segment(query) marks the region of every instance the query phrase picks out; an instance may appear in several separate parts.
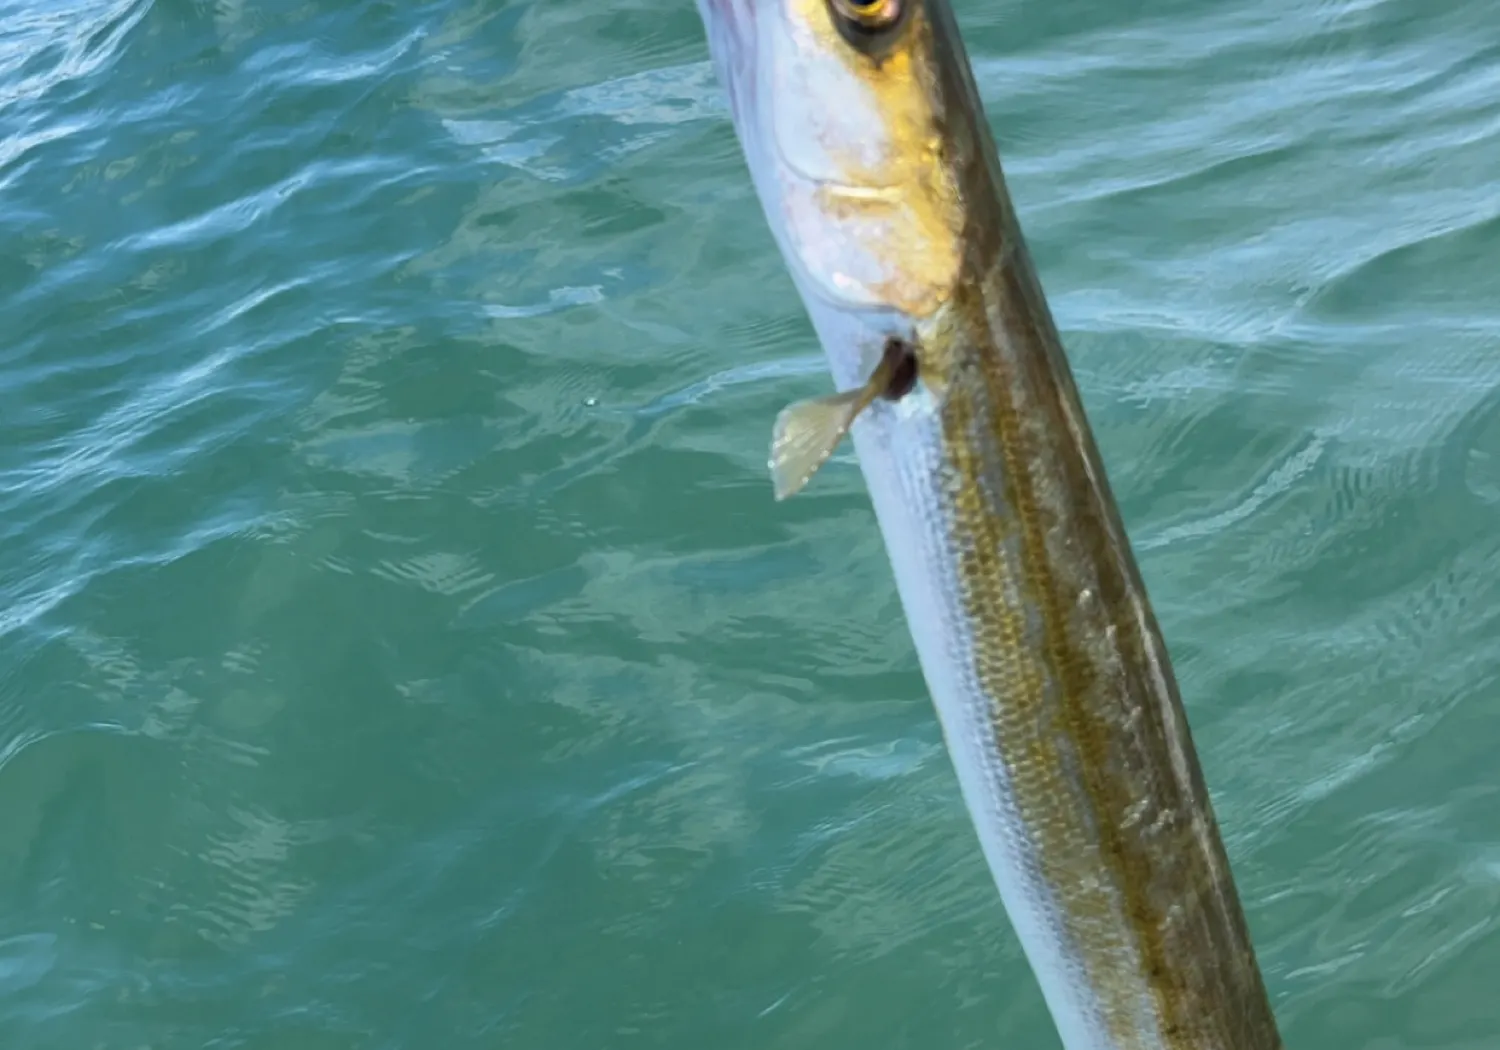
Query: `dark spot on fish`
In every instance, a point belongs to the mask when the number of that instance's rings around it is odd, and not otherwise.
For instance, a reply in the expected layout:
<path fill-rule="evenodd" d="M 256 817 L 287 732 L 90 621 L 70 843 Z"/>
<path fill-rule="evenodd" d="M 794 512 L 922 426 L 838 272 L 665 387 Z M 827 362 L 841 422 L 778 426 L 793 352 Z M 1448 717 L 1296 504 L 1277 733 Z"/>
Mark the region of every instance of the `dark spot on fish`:
<path fill-rule="evenodd" d="M 907 395 L 915 386 L 918 376 L 918 361 L 915 346 L 900 337 L 892 336 L 885 343 L 883 354 L 883 365 L 889 377 L 881 396 L 887 400 L 898 401 Z"/>

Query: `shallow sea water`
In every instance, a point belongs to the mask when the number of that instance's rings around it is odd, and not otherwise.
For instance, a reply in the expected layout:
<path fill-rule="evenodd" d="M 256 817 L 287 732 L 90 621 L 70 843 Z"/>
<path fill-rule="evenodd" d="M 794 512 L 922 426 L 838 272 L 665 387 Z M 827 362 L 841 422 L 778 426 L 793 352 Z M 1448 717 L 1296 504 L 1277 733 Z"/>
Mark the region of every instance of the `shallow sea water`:
<path fill-rule="evenodd" d="M 267 1050 L 1057 1046 L 1055 1035 L 984 868 L 927 700 L 857 469 L 846 449 L 796 501 L 774 505 L 763 465 L 771 420 L 783 403 L 829 389 L 821 358 L 753 196 L 689 3 L 0 0 L 0 1045 L 19 1050 Z M 1170 646 L 1287 1046 L 1323 1050 L 1483 1050 L 1500 1039 L 1500 801 L 1494 759 L 1500 708 L 1500 21 L 1476 2 L 961 0 L 957 8 L 1015 196 Z"/>

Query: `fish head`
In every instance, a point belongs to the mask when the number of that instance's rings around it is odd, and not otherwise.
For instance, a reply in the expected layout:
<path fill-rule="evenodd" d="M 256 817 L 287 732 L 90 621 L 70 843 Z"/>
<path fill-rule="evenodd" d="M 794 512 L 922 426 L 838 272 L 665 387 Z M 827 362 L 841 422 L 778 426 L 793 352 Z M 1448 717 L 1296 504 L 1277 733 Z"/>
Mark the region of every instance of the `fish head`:
<path fill-rule="evenodd" d="M 714 61 L 763 209 L 828 355 L 837 382 L 843 387 L 859 382 L 877 365 L 883 340 L 893 334 L 914 340 L 927 384 L 939 379 L 943 364 L 931 350 L 956 298 L 960 298 L 976 251 L 968 189 L 984 174 L 989 138 L 947 0 L 698 0 Z"/>

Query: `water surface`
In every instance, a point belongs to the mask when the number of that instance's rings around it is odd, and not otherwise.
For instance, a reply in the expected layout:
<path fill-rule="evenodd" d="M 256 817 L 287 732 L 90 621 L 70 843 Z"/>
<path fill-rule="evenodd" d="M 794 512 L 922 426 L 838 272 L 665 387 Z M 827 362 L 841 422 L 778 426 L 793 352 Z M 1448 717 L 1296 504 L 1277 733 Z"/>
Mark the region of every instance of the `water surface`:
<path fill-rule="evenodd" d="M 821 358 L 753 197 L 690 4 L 662 0 L 372 3 L 235 0 L 0 0 L 0 1045 L 34 1050 L 474 1050 L 478 1048 L 1055 1047 L 1057 1041 L 983 865 L 931 712 L 857 469 L 845 450 L 796 501 L 774 505 L 764 467 L 770 423 L 783 403 L 829 389 Z M 1500 1037 L 1500 796 L 1494 771 L 1500 664 L 1500 28 L 1485 5 L 1444 0 L 1251 3 L 962 0 L 958 11 L 1015 195 L 1169 641 L 1287 1045 L 1332 1050 L 1482 1050 Z"/>

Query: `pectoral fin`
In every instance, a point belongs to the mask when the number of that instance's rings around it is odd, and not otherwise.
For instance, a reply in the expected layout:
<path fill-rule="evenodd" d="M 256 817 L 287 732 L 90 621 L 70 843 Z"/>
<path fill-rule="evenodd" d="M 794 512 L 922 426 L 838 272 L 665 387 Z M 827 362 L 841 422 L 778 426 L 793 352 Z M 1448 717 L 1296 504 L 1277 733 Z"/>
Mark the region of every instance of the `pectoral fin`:
<path fill-rule="evenodd" d="M 799 492 L 829 457 L 847 432 L 858 414 L 870 401 L 867 391 L 861 388 L 820 398 L 796 402 L 781 411 L 773 427 L 770 466 L 776 500 L 783 500 Z"/>
<path fill-rule="evenodd" d="M 796 402 L 781 411 L 773 429 L 770 464 L 776 500 L 786 499 L 801 490 L 832 453 L 860 413 L 880 396 L 897 401 L 911 390 L 917 375 L 916 351 L 906 340 L 892 335 L 886 342 L 880 362 L 862 387 L 815 399 Z"/>

